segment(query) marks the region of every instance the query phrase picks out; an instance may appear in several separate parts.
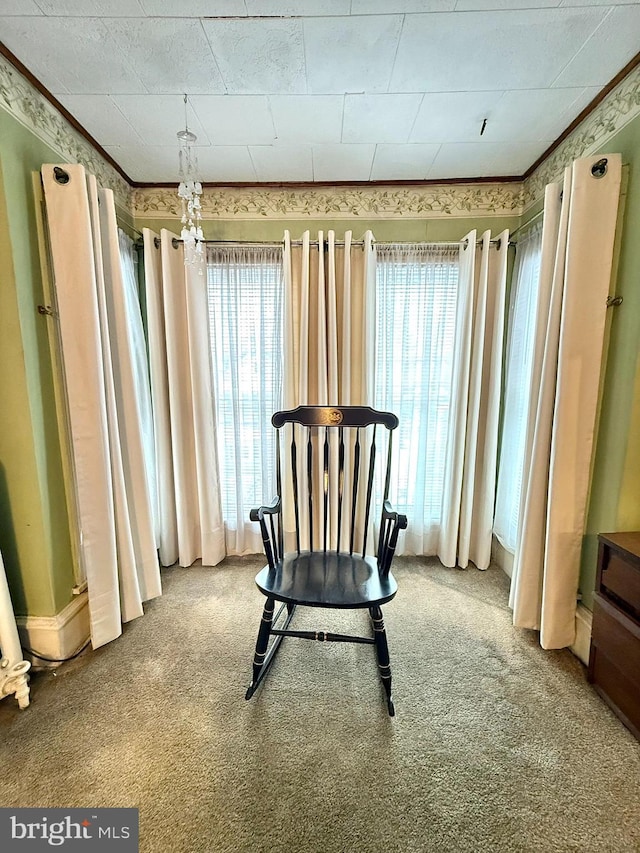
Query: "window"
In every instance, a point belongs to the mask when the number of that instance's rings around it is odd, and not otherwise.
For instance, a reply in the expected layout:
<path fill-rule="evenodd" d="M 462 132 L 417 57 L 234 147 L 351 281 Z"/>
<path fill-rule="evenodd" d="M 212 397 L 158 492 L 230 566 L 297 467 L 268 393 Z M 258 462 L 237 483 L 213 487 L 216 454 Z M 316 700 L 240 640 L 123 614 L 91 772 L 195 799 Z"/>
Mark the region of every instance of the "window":
<path fill-rule="evenodd" d="M 214 383 L 222 508 L 227 532 L 235 531 L 236 542 L 227 542 L 228 550 L 243 554 L 261 550 L 259 542 L 252 541 L 256 534 L 249 520 L 249 511 L 275 492 L 274 475 L 275 467 L 273 431 L 270 424 L 271 415 L 281 407 L 282 377 L 282 321 L 283 287 L 282 248 L 276 247 L 246 246 L 230 247 L 208 247 L 207 258 L 207 278 L 212 368 Z"/>
<path fill-rule="evenodd" d="M 390 496 L 397 509 L 410 515 L 404 550 L 415 553 L 435 553 L 441 524 L 445 467 L 448 451 L 459 274 L 459 246 L 393 245 L 377 246 L 376 299 L 376 378 L 374 406 L 397 413 L 401 426 L 394 436 L 394 493 Z M 276 247 L 209 247 L 207 258 L 209 319 L 222 501 L 229 553 L 247 553 L 261 549 L 254 526 L 249 521 L 249 511 L 275 492 L 274 442 L 270 416 L 282 407 L 283 289 L 282 249 Z"/>
<path fill-rule="evenodd" d="M 398 414 L 400 425 L 394 442 L 394 457 L 396 492 L 391 498 L 397 509 L 409 515 L 409 527 L 405 540 L 405 550 L 414 553 L 434 553 L 442 514 L 443 490 L 449 426 L 459 273 L 459 247 L 391 244 L 377 246 L 376 288 L 377 310 L 377 352 L 375 405 Z"/>

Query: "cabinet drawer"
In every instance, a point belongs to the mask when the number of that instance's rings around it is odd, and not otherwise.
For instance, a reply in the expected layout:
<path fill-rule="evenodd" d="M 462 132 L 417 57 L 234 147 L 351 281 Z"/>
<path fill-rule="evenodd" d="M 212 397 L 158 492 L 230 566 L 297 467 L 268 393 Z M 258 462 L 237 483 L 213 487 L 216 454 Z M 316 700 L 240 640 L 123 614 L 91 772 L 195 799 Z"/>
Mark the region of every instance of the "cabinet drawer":
<path fill-rule="evenodd" d="M 596 593 L 594 599 L 594 603 L 591 644 L 605 654 L 607 658 L 627 674 L 630 682 L 635 683 L 640 698 L 640 626 L 600 594 Z"/>
<path fill-rule="evenodd" d="M 592 646 L 591 651 L 589 670 L 589 679 L 593 684 L 596 690 L 613 711 L 638 739 L 640 739 L 640 689 L 637 682 L 632 682 L 627 672 L 623 671 L 598 647 Z"/>
<path fill-rule="evenodd" d="M 623 559 L 619 554 L 612 550 L 607 551 L 602 567 L 601 580 L 601 591 L 606 594 L 612 593 L 624 609 L 636 618 L 640 618 L 640 568 L 632 563 Z"/>

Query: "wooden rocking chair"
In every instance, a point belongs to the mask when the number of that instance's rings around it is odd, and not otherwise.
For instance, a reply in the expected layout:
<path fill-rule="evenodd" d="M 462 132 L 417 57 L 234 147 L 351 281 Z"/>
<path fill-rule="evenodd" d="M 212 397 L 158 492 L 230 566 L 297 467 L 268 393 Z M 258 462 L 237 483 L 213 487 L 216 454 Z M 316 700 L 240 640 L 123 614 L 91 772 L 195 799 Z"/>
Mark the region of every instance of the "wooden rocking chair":
<path fill-rule="evenodd" d="M 381 606 L 394 598 L 398 586 L 390 570 L 399 531 L 407 526 L 406 516 L 394 512 L 388 500 L 391 471 L 392 431 L 399 425 L 396 415 L 367 407 L 347 406 L 322 407 L 304 406 L 274 414 L 271 421 L 276 429 L 276 477 L 277 495 L 271 503 L 251 511 L 250 518 L 260 524 L 267 564 L 256 576 L 256 585 L 266 598 L 255 650 L 252 681 L 245 695 L 249 700 L 265 677 L 284 636 L 322 641 L 374 644 L 390 716 L 394 715 L 389 654 Z M 290 624 L 297 606 L 338 609 L 368 609 L 373 625 L 372 637 L 362 637 L 318 631 L 290 630 Z M 383 494 L 379 515 L 372 510 L 376 492 Z M 374 539 L 371 518 L 379 520 L 378 534 Z M 382 457 L 384 467 L 376 469 L 376 457 Z M 275 601 L 282 603 L 274 618 Z M 283 624 L 275 627 L 284 612 Z"/>

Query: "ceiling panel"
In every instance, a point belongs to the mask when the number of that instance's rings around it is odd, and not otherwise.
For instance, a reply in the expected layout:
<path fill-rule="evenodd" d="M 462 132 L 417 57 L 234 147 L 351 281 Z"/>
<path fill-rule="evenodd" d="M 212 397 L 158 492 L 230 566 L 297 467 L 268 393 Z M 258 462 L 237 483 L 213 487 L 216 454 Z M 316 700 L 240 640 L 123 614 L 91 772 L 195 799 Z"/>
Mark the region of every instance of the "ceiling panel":
<path fill-rule="evenodd" d="M 560 6 L 560 0 L 458 0 L 456 7 L 456 11 L 494 11 L 498 10 L 505 11 L 520 9 L 543 8 L 551 8 Z"/>
<path fill-rule="evenodd" d="M 560 5 L 568 7 L 583 6 L 602 6 L 625 5 L 637 5 L 638 0 L 603 0 L 578 0 L 561 0 Z"/>
<path fill-rule="evenodd" d="M 526 88 L 544 88 L 550 85 L 576 52 L 576 48 L 596 29 L 606 13 L 602 8 L 586 9 L 551 9 L 480 13 L 476 12 L 434 15 L 416 15 L 411 17 L 409 26 L 404 27 L 390 87 L 390 91 L 459 91 Z"/>
<path fill-rule="evenodd" d="M 174 95 L 147 95 L 144 99 L 134 95 L 115 95 L 112 99 L 117 107 L 142 139 L 144 144 L 141 150 L 141 161 L 146 157 L 147 146 L 165 146 L 173 145 L 177 156 L 178 144 L 176 133 L 185 128 L 185 107 L 182 98 Z M 187 113 L 188 127 L 198 136 L 198 145 L 209 144 L 210 140 L 193 109 L 188 106 Z"/>
<path fill-rule="evenodd" d="M 110 34 L 122 53 L 128 57 L 129 62 L 148 91 L 152 93 L 222 93 L 226 90 L 199 21 L 195 19 L 178 20 L 139 18 L 135 19 L 116 19 L 110 22 Z"/>
<path fill-rule="evenodd" d="M 440 147 L 438 144 L 415 144 L 405 145 L 384 144 L 376 146 L 371 176 L 371 180 L 413 180 L 426 178 L 429 170 Z"/>
<path fill-rule="evenodd" d="M 3 0 L 1 11 L 3 15 L 14 16 L 42 15 L 41 9 L 36 5 L 35 0 Z"/>
<path fill-rule="evenodd" d="M 314 181 L 365 181 L 369 180 L 373 158 L 375 151 L 375 145 L 366 145 L 352 144 L 334 145 L 313 145 Z"/>
<path fill-rule="evenodd" d="M 476 142 L 443 144 L 437 154 L 427 175 L 431 179 L 506 176 L 521 175 L 536 158 L 540 151 L 539 145 L 529 143 L 496 143 Z"/>
<path fill-rule="evenodd" d="M 387 91 L 402 24 L 402 17 L 394 14 L 360 18 L 304 19 L 304 37 L 308 88 L 310 93 L 374 93 Z"/>
<path fill-rule="evenodd" d="M 82 126 L 103 146 L 111 145 L 126 146 L 143 145 L 143 140 L 133 126 L 125 117 L 111 98 L 105 95 L 60 94 L 59 100 L 75 118 L 82 116 Z"/>
<path fill-rule="evenodd" d="M 213 51 L 227 90 L 230 94 L 271 93 L 278 94 L 306 92 L 304 49 L 301 21 L 281 19 L 243 20 L 203 20 L 203 26 Z"/>
<path fill-rule="evenodd" d="M 411 142 L 469 142 L 479 139 L 483 119 L 489 115 L 504 93 L 500 91 L 482 92 L 428 93 L 424 95 L 410 138 Z"/>
<path fill-rule="evenodd" d="M 340 95 L 301 95 L 299 96 L 269 96 L 269 102 L 277 141 L 283 143 L 336 143 L 341 141 L 344 97 Z"/>
<path fill-rule="evenodd" d="M 144 13 L 139 0 L 36 0 L 44 15 L 57 16 L 90 17 L 136 16 Z"/>
<path fill-rule="evenodd" d="M 342 141 L 356 143 L 379 142 L 384 143 L 407 142 L 423 97 L 419 94 L 381 94 L 379 95 L 345 95 Z"/>
<path fill-rule="evenodd" d="M 594 97 L 598 90 L 592 88 L 582 89 L 521 90 L 504 93 L 493 109 L 488 112 L 486 129 L 482 141 L 491 142 L 543 142 L 547 145 L 554 141 L 580 112 Z"/>
<path fill-rule="evenodd" d="M 313 180 L 313 164 L 311 147 L 303 145 L 292 146 L 288 145 L 280 146 L 249 146 L 249 152 L 255 168 L 258 181 L 265 182 L 279 182 L 284 172 L 292 176 L 289 180 L 308 182 Z"/>
<path fill-rule="evenodd" d="M 129 175 L 136 174 L 136 181 L 153 183 L 172 182 L 178 182 L 178 158 L 176 146 L 145 146 L 145 155 L 144 160 L 140 160 L 140 150 L 138 146 L 105 146 L 106 151 L 124 170 Z"/>
<path fill-rule="evenodd" d="M 149 16 L 157 16 L 174 18 L 179 17 L 193 17 L 246 16 L 246 8 L 243 0 L 180 0 L 179 5 L 173 0 L 138 0 L 144 11 Z"/>
<path fill-rule="evenodd" d="M 2 40 L 9 48 L 53 94 L 63 91 L 99 94 L 128 93 L 145 93 L 145 88 L 128 61 L 111 37 L 108 26 L 98 18 L 32 17 L 10 17 L 2 20 L 1 29 Z"/>
<path fill-rule="evenodd" d="M 455 9 L 456 0 L 352 0 L 351 9 L 351 15 L 357 15 L 370 14 L 417 13 L 451 11 Z"/>
<path fill-rule="evenodd" d="M 640 3 L 632 6 L 618 6 L 609 13 L 600 26 L 553 82 L 553 86 L 605 86 L 638 51 L 640 47 Z"/>
<path fill-rule="evenodd" d="M 190 101 L 212 145 L 250 145 L 271 144 L 276 140 L 268 100 L 265 96 L 199 96 L 190 97 Z"/>
<path fill-rule="evenodd" d="M 252 183 L 257 181 L 255 169 L 247 147 L 243 146 L 227 146 L 217 145 L 206 148 L 198 149 L 199 173 L 202 181 L 219 182 L 231 181 L 236 182 L 247 182 Z"/>
<path fill-rule="evenodd" d="M 351 0 L 245 0 L 247 13 L 252 16 L 268 15 L 281 16 L 325 16 L 348 15 L 350 11 Z"/>

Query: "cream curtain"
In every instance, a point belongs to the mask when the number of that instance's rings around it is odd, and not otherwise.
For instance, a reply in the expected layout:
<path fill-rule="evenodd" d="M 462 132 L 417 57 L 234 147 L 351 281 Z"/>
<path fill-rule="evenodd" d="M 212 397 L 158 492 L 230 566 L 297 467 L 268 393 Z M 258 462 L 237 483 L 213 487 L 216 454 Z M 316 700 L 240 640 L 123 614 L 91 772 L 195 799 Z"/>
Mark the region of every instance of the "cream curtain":
<path fill-rule="evenodd" d="M 136 318 L 131 315 L 132 303 L 127 298 L 120 255 L 113 191 L 98 188 L 96 180 L 79 165 L 44 165 L 42 174 L 54 271 L 56 304 L 64 375 L 78 523 L 78 550 L 87 580 L 92 644 L 97 648 L 120 635 L 122 622 L 143 614 L 143 602 L 161 594 L 149 481 L 145 469 L 139 398 L 136 392 L 135 341 Z"/>
<path fill-rule="evenodd" d="M 444 484 L 442 524 L 437 553 L 444 565 L 466 567 L 471 560 L 479 569 L 488 569 L 490 558 L 497 459 L 498 424 L 501 387 L 506 272 L 509 235 L 505 230 L 493 242 L 489 230 L 478 241 L 476 231 L 471 231 L 461 243 L 460 258 L 459 302 L 457 311 L 452 394 Z"/>
<path fill-rule="evenodd" d="M 333 230 L 326 233 L 321 230 L 313 241 L 308 230 L 294 246 L 287 230 L 284 236 L 284 328 L 283 407 L 289 409 L 302 405 L 373 405 L 375 365 L 375 255 L 373 234 L 367 231 L 361 244 L 353 245 L 352 232 L 347 231 L 340 246 Z M 284 495 L 285 529 L 289 545 L 293 547 L 294 516 L 291 477 L 286 476 L 289 491 Z M 337 483 L 338 453 L 337 444 L 330 449 L 330 480 Z M 309 547 L 308 519 L 302 514 L 300 530 L 302 548 Z M 316 489 L 322 482 L 322 454 L 317 454 L 318 467 L 313 476 Z M 300 472 L 305 471 L 304 447 L 299 443 L 297 465 Z M 352 448 L 347 446 L 345 452 L 345 470 L 350 471 Z M 355 523 L 358 534 L 362 535 L 363 519 L 358 518 Z M 337 509 L 334 507 L 330 526 L 337 527 Z M 347 494 L 351 486 L 347 475 L 343 488 Z M 313 504 L 319 509 L 321 504 L 319 491 Z M 304 487 L 301 482 L 301 500 L 305 500 Z M 314 526 L 319 530 L 319 517 Z"/>
<path fill-rule="evenodd" d="M 582 541 L 589 487 L 604 340 L 607 295 L 609 291 L 621 177 L 620 155 L 581 158 L 565 171 L 563 183 L 550 185 L 546 190 L 531 402 L 527 416 L 523 486 L 523 505 L 517 537 L 510 601 L 516 626 L 541 630 L 540 643 L 545 648 L 561 648 L 572 644 L 575 637 L 575 617 Z"/>
<path fill-rule="evenodd" d="M 144 229 L 145 283 L 148 318 L 149 352 L 158 480 L 160 531 L 160 558 L 162 565 L 178 564 L 188 567 L 200 558 L 205 565 L 217 565 L 225 556 L 224 530 L 221 510 L 215 421 L 209 345 L 206 273 L 203 259 L 199 265 L 185 265 L 182 246 L 175 234 L 163 229 L 159 237 L 149 229 Z"/>
<path fill-rule="evenodd" d="M 329 230 L 326 235 L 321 230 L 313 243 L 308 231 L 303 234 L 299 245 L 293 245 L 288 230 L 284 237 L 284 267 L 285 289 L 284 320 L 285 338 L 284 361 L 284 407 L 288 409 L 301 405 L 372 405 L 374 382 L 375 288 L 375 254 L 373 236 L 369 230 L 364 236 L 362 245 L 352 245 L 352 231 L 345 232 L 344 245 L 336 245 L 335 232 Z"/>

